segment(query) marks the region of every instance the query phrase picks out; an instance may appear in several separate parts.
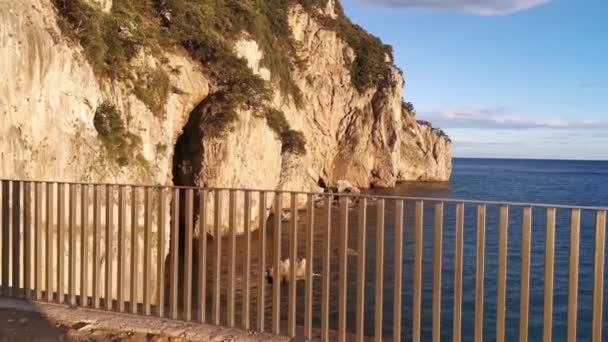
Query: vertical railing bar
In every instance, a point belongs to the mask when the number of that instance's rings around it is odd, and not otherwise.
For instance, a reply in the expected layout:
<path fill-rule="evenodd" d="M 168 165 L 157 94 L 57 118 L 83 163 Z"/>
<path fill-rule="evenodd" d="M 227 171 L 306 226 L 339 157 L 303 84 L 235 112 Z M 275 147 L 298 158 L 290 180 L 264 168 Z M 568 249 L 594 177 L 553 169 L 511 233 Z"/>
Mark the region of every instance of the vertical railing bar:
<path fill-rule="evenodd" d="M 158 217 L 157 250 L 157 304 L 157 316 L 162 318 L 165 314 L 165 257 L 165 242 L 166 220 L 166 199 L 165 188 L 158 188 Z"/>
<path fill-rule="evenodd" d="M 475 313 L 475 342 L 481 342 L 483 339 L 484 292 L 485 262 L 485 236 L 486 214 L 486 204 L 479 204 L 477 210 L 477 241 L 476 280 L 476 290 Z"/>
<path fill-rule="evenodd" d="M 215 251 L 215 264 L 214 270 L 215 274 L 214 279 L 213 304 L 213 315 L 214 325 L 220 325 L 220 312 L 221 286 L 220 288 L 221 280 L 221 225 L 222 217 L 221 213 L 222 209 L 222 193 L 220 190 L 216 190 L 214 194 L 215 198 L 214 205 L 214 229 Z"/>
<path fill-rule="evenodd" d="M 280 333 L 280 304 L 281 298 L 280 294 L 282 277 L 280 273 L 281 255 L 281 246 L 282 202 L 282 192 L 275 192 L 275 200 L 273 216 L 274 220 L 274 237 L 273 256 L 274 260 L 273 265 L 273 278 L 272 322 L 272 331 L 275 335 Z"/>
<path fill-rule="evenodd" d="M 32 183 L 28 182 L 23 185 L 24 195 L 23 217 L 24 221 L 23 230 L 23 296 L 27 299 L 32 298 L 32 292 L 33 284 L 36 280 L 36 276 L 32 269 L 32 257 L 32 252 L 36 253 L 32 245 L 36 242 L 36 221 L 32 227 L 32 207 L 34 207 L 34 211 L 37 210 L 36 206 L 38 198 L 34 195 L 34 205 L 32 206 Z M 21 246 L 19 225 L 20 213 L 20 202 L 21 185 L 19 181 L 12 182 L 13 189 L 12 198 L 13 196 L 12 219 L 12 238 L 13 242 L 12 255 L 12 270 L 13 268 L 12 279 L 11 296 L 16 297 L 21 296 L 19 283 L 20 273 Z M 34 189 L 36 189 L 36 184 L 34 183 Z"/>
<path fill-rule="evenodd" d="M 228 248 L 229 256 L 228 282 L 227 315 L 227 322 L 229 327 L 235 327 L 235 285 L 236 263 L 236 191 L 232 189 L 229 193 L 229 244 Z"/>
<path fill-rule="evenodd" d="M 9 243 L 10 235 L 10 209 L 9 205 L 10 199 L 9 181 L 4 180 L 1 182 L 2 200 L 2 207 L 0 213 L 2 220 L 2 273 L 1 277 L 2 285 L 2 295 L 7 296 L 9 295 L 9 256 L 10 248 L 9 250 L 10 241 Z"/>
<path fill-rule="evenodd" d="M 569 280 L 568 301 L 567 322 L 568 320 L 567 341 L 574 342 L 577 340 L 577 312 L 578 290 L 579 249 L 580 239 L 580 223 L 581 209 L 572 209 L 571 214 L 570 252 L 569 261 Z"/>
<path fill-rule="evenodd" d="M 113 215 L 114 204 L 113 200 L 114 194 L 113 187 L 106 184 L 106 217 L 105 226 L 106 230 L 105 235 L 105 274 L 106 278 L 105 291 L 105 308 L 108 310 L 112 310 L 113 304 L 112 292 L 113 282 L 113 269 L 112 265 L 113 261 L 112 253 L 113 241 L 112 234 L 113 236 L 113 221 L 114 213 Z"/>
<path fill-rule="evenodd" d="M 522 238 L 521 257 L 521 268 L 520 307 L 520 342 L 528 342 L 528 329 L 529 307 L 529 294 L 530 272 L 530 258 L 532 218 L 532 207 L 525 207 L 523 211 Z"/>
<path fill-rule="evenodd" d="M 290 231 L 289 235 L 290 261 L 289 277 L 288 308 L 288 332 L 290 337 L 295 337 L 296 333 L 296 270 L 298 265 L 297 254 L 297 224 L 298 219 L 297 204 L 297 194 L 293 193 L 291 195 L 291 206 Z"/>
<path fill-rule="evenodd" d="M 88 306 L 88 293 L 89 253 L 88 241 L 89 235 L 88 231 L 89 223 L 89 185 L 82 184 L 81 187 L 81 276 L 80 305 L 84 307 Z M 46 260 L 51 260 L 49 256 Z"/>
<path fill-rule="evenodd" d="M 309 341 L 312 340 L 312 316 L 313 294 L 313 266 L 314 234 L 314 199 L 313 195 L 309 194 L 307 200 L 306 238 L 306 261 L 305 294 L 305 315 L 304 320 L 305 328 L 304 335 L 305 339 Z"/>
<path fill-rule="evenodd" d="M 463 272 L 463 255 L 464 233 L 464 203 L 457 203 L 456 210 L 455 242 L 455 254 L 454 261 L 455 265 L 454 270 L 454 309 L 453 318 L 453 342 L 460 342 L 462 338 L 462 294 Z"/>
<path fill-rule="evenodd" d="M 265 326 L 264 318 L 265 312 L 265 293 L 266 279 L 265 275 L 266 255 L 266 228 L 267 224 L 266 209 L 267 200 L 265 191 L 261 191 L 259 194 L 259 231 L 258 254 L 259 261 L 258 278 L 258 288 L 257 311 L 257 330 L 263 333 Z"/>
<path fill-rule="evenodd" d="M 178 272 L 179 264 L 179 226 L 180 194 L 180 188 L 174 188 L 171 218 L 171 236 L 170 241 L 171 245 L 170 252 L 171 257 L 170 268 L 170 316 L 173 320 L 178 319 L 178 282 L 179 270 Z"/>
<path fill-rule="evenodd" d="M 187 189 L 185 193 L 185 223 L 184 246 L 184 256 L 185 260 L 184 265 L 183 308 L 184 321 L 191 321 L 192 289 L 192 259 L 193 245 L 192 241 L 193 231 L 193 189 Z"/>
<path fill-rule="evenodd" d="M 604 282 L 604 266 L 605 244 L 606 214 L 606 210 L 596 211 L 596 224 L 595 247 L 594 273 L 593 310 L 592 332 L 593 330 L 593 342 L 602 342 L 602 337 L 603 304 Z"/>
<path fill-rule="evenodd" d="M 385 203 L 384 199 L 379 199 L 376 203 L 376 235 L 375 276 L 376 274 L 375 283 L 375 304 L 374 341 L 379 342 L 383 340 L 383 298 L 384 284 L 383 280 L 384 276 L 384 239 L 385 207 Z"/>
<path fill-rule="evenodd" d="M 36 218 L 34 218 L 34 224 L 32 227 L 32 208 L 36 211 L 37 197 L 34 196 L 34 202 L 32 206 L 32 183 L 28 182 L 22 185 L 24 193 L 23 218 L 24 223 L 23 228 L 23 296 L 28 299 L 32 298 L 32 289 L 36 280 L 35 269 L 32 269 L 32 263 L 35 259 L 32 260 L 32 253 L 36 253 L 34 246 L 36 239 Z M 12 195 L 13 199 L 12 216 L 12 232 L 11 236 L 13 241 L 12 256 L 12 279 L 11 296 L 18 297 L 22 295 L 20 289 L 21 253 L 20 229 L 19 224 L 21 213 L 21 206 L 20 202 L 21 192 L 21 182 L 16 181 L 12 182 L 13 190 Z M 37 183 L 33 183 L 34 191 Z"/>
<path fill-rule="evenodd" d="M 76 184 L 70 184 L 69 187 L 69 268 L 68 275 L 69 283 L 68 281 L 69 304 L 75 307 L 76 303 L 76 240 L 77 235 L 76 218 Z"/>
<path fill-rule="evenodd" d="M 401 341 L 401 333 L 402 329 L 401 325 L 402 317 L 402 286 L 403 262 L 404 216 L 403 218 L 404 208 L 404 204 L 403 200 L 396 200 L 395 203 L 394 254 L 394 277 L 393 300 L 393 341 L 397 342 Z"/>
<path fill-rule="evenodd" d="M 355 324 L 356 328 L 356 342 L 363 342 L 365 335 L 365 318 L 364 314 L 365 304 L 365 271 L 366 267 L 365 263 L 366 257 L 366 238 L 367 216 L 367 198 L 361 197 L 359 200 L 358 225 L 358 239 L 357 246 L 358 250 L 357 261 L 357 277 L 356 322 Z"/>
<path fill-rule="evenodd" d="M 199 237 L 198 235 L 199 264 L 198 268 L 199 272 L 199 284 L 198 288 L 199 294 L 198 300 L 199 320 L 200 323 L 206 323 L 206 309 L 207 269 L 207 237 L 208 215 L 208 190 L 199 190 Z"/>
<path fill-rule="evenodd" d="M 46 264 L 47 266 L 45 271 L 46 275 L 46 302 L 53 302 L 53 275 L 52 268 L 54 265 L 53 260 L 53 252 L 52 233 L 54 218 L 53 213 L 54 203 L 53 205 L 54 189 L 54 183 L 46 183 L 46 253 Z"/>
<path fill-rule="evenodd" d="M 329 306 L 330 284 L 330 270 L 331 242 L 331 230 L 332 226 L 331 217 L 331 213 L 333 196 L 328 194 L 325 198 L 325 214 L 326 218 L 325 223 L 325 229 L 323 249 L 322 274 L 322 287 L 321 310 L 321 341 L 329 341 Z"/>
<path fill-rule="evenodd" d="M 43 269 L 42 264 L 42 233 L 43 229 L 42 226 L 42 201 L 43 197 L 42 192 L 43 183 L 35 183 L 35 211 L 34 226 L 35 230 L 34 239 L 35 271 L 34 270 L 35 278 L 35 300 L 42 300 L 42 273 Z M 19 215 L 15 215 L 14 224 L 19 221 Z M 16 203 L 19 208 L 19 201 L 17 198 Z M 19 192 L 19 188 L 17 187 L 17 192 Z"/>
<path fill-rule="evenodd" d="M 144 196 L 145 197 L 144 210 L 144 253 L 143 276 L 143 303 L 144 315 L 148 316 L 150 315 L 151 295 L 151 289 L 148 285 L 150 281 L 152 245 L 151 238 L 152 211 L 153 206 L 152 199 L 152 188 L 146 188 Z M 160 251 L 158 251 L 158 255 L 160 256 Z"/>
<path fill-rule="evenodd" d="M 140 189 L 137 187 L 131 187 L 131 222 L 130 226 L 131 234 L 131 248 L 130 255 L 131 259 L 130 270 L 130 292 L 131 312 L 135 314 L 138 312 L 138 270 L 137 270 L 139 255 L 139 201 Z"/>
<path fill-rule="evenodd" d="M 126 205 L 126 186 L 120 186 L 118 196 L 118 254 L 117 267 L 118 265 L 117 278 L 117 308 L 118 312 L 124 312 L 125 303 L 125 299 L 124 295 L 125 291 L 126 259 Z M 133 297 L 130 298 L 131 305 L 134 305 Z M 131 277 L 133 276 L 133 272 L 131 269 Z"/>
<path fill-rule="evenodd" d="M 250 284 L 251 262 L 251 192 L 248 190 L 244 192 L 244 232 L 245 236 L 244 251 L 245 259 L 243 279 L 242 314 L 242 328 L 249 331 L 250 325 Z"/>
<path fill-rule="evenodd" d="M 100 269 L 101 231 L 102 230 L 101 223 L 101 206 L 102 202 L 101 195 L 101 185 L 94 185 L 93 210 L 93 228 L 94 232 L 93 245 L 93 267 L 92 278 L 93 306 L 94 310 L 99 308 L 100 287 Z"/>
<path fill-rule="evenodd" d="M 508 240 L 509 208 L 507 205 L 501 205 L 500 208 L 499 235 L 499 249 L 497 283 L 497 314 L 496 331 L 497 335 L 496 338 L 497 342 L 504 342 L 505 338 L 506 297 L 506 285 Z"/>
<path fill-rule="evenodd" d="M 346 328 L 347 324 L 346 320 L 347 310 L 347 270 L 348 270 L 347 266 L 348 230 L 348 220 L 349 198 L 345 196 L 340 198 L 340 213 L 339 246 L 339 276 L 338 307 L 338 341 L 346 342 Z"/>
<path fill-rule="evenodd" d="M 441 338 L 441 295 L 442 273 L 442 261 L 443 227 L 443 209 L 444 205 L 442 201 L 435 205 L 435 215 L 434 254 L 433 267 L 434 271 L 433 280 L 433 329 L 432 338 L 434 342 L 439 342 Z"/>
<path fill-rule="evenodd" d="M 555 235 L 556 208 L 548 208 L 546 212 L 547 217 L 546 222 L 545 256 L 544 293 L 544 310 L 543 333 L 543 342 L 549 342 L 553 341 L 552 335 L 553 319 L 553 297 L 554 275 L 554 257 Z"/>
<path fill-rule="evenodd" d="M 65 256 L 65 192 L 66 184 L 60 183 L 58 185 L 57 214 L 57 218 L 58 222 L 57 229 L 57 274 L 56 278 L 57 284 L 57 302 L 60 304 L 64 302 L 64 296 L 65 274 L 64 266 Z"/>
<path fill-rule="evenodd" d="M 415 204 L 415 246 L 414 248 L 415 252 L 414 263 L 414 283 L 413 306 L 413 332 L 412 334 L 414 342 L 420 342 L 421 338 L 421 316 L 422 294 L 422 280 L 423 236 L 423 214 L 424 204 L 422 200 L 417 200 Z"/>

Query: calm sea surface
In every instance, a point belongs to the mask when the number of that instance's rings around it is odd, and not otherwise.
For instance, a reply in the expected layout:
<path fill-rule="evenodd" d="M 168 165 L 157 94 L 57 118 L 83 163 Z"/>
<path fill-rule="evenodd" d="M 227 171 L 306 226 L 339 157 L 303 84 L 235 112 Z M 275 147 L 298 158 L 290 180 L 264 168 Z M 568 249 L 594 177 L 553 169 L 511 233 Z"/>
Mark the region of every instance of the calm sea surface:
<path fill-rule="evenodd" d="M 559 204 L 586 206 L 608 206 L 608 162 L 595 161 L 455 159 L 451 184 L 403 184 L 394 189 L 378 191 L 378 193 L 413 196 Z M 590 340 L 592 307 L 594 234 L 595 212 L 585 210 L 582 216 L 580 254 L 578 329 L 578 338 L 581 342 Z M 566 312 L 568 292 L 568 263 L 570 214 L 568 210 L 558 210 L 557 217 L 555 256 L 554 309 L 554 341 L 566 340 Z M 544 267 L 545 213 L 543 209 L 534 209 L 533 218 L 530 292 L 530 341 L 539 340 L 542 336 L 542 321 L 544 298 Z M 512 207 L 510 213 L 507 277 L 507 341 L 518 339 L 519 325 L 519 299 L 522 208 Z M 498 249 L 498 209 L 489 205 L 487 221 L 485 279 L 484 335 L 487 340 L 494 340 L 496 321 L 496 276 Z M 474 315 L 476 242 L 476 210 L 473 205 L 465 207 L 463 326 L 463 340 L 472 340 Z M 455 205 L 446 205 L 444 211 L 442 327 L 442 341 L 452 338 L 453 276 Z M 430 338 L 432 314 L 432 219 L 432 203 L 425 210 L 425 244 L 423 312 L 423 340 Z M 412 220 L 406 217 L 404 279 L 405 284 L 411 284 L 412 251 Z M 411 285 L 404 289 L 403 323 L 406 328 L 403 339 L 409 339 L 411 331 Z M 605 337 L 608 332 L 604 323 Z M 390 315 L 392 309 L 385 312 Z"/>
<path fill-rule="evenodd" d="M 576 161 L 455 159 L 452 181 L 448 184 L 431 184 L 407 183 L 391 189 L 369 191 L 375 194 L 416 196 L 422 197 L 544 203 L 587 206 L 608 206 L 608 162 Z M 558 208 L 556 229 L 553 332 L 555 342 L 565 340 L 568 291 L 568 268 L 570 211 Z M 590 341 L 592 307 L 594 234 L 595 212 L 583 211 L 581 225 L 579 286 L 578 335 L 580 341 Z M 545 209 L 533 209 L 531 260 L 529 337 L 531 341 L 540 340 L 542 335 L 544 276 Z M 507 341 L 515 341 L 519 335 L 520 268 L 522 209 L 512 205 L 509 214 L 507 280 Z M 476 229 L 477 208 L 473 203 L 465 207 L 463 293 L 463 341 L 473 341 L 475 304 Z M 496 331 L 496 277 L 498 254 L 498 207 L 490 204 L 487 209 L 485 271 L 484 336 L 486 340 L 494 340 Z M 442 340 L 451 340 L 453 301 L 455 204 L 446 203 L 444 209 L 444 223 L 442 275 Z M 422 341 L 430 340 L 432 327 L 433 247 L 434 201 L 426 201 L 424 211 Z M 411 339 L 412 317 L 413 249 L 413 202 L 405 201 L 403 270 L 402 339 Z M 393 333 L 394 236 L 394 202 L 387 199 L 385 215 L 384 293 L 383 306 L 385 337 Z M 367 206 L 365 313 L 366 335 L 373 335 L 374 316 L 376 211 L 374 202 Z M 351 210 L 349 214 L 348 246 L 351 251 L 348 261 L 348 323 L 350 332 L 354 332 L 357 256 L 357 211 Z M 331 232 L 330 320 L 332 329 L 337 328 L 338 281 L 337 250 L 340 242 L 338 210 L 333 208 L 330 226 Z M 328 224 L 327 215 L 322 207 L 315 209 L 314 255 L 314 273 L 321 273 L 322 251 Z M 313 285 L 315 301 L 313 307 L 316 327 L 320 327 L 321 297 L 321 277 L 316 277 Z M 289 255 L 289 222 L 284 222 L 282 229 L 282 260 Z M 298 282 L 298 325 L 303 325 L 304 283 Z M 300 258 L 304 256 L 306 244 L 302 219 L 298 229 L 298 253 Z M 266 255 L 268 264 L 273 260 L 271 244 L 275 234 L 269 225 Z M 266 284 L 266 323 L 270 324 L 271 286 Z M 282 316 L 286 318 L 288 285 L 282 287 Z M 261 270 L 256 256 L 251 262 L 255 279 Z M 257 302 L 257 284 L 252 284 L 252 304 Z M 253 236 L 253 246 L 258 246 L 259 236 L 257 231 Z M 237 257 L 241 259 L 241 248 L 237 246 Z M 608 322 L 603 336 L 608 336 Z M 603 318 L 608 318 L 607 309 Z"/>

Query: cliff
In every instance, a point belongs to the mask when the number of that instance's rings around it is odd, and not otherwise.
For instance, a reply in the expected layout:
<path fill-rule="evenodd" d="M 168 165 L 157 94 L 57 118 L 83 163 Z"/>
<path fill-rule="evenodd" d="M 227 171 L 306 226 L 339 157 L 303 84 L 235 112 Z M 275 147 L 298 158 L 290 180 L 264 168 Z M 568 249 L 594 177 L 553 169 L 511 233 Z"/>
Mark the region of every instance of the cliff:
<path fill-rule="evenodd" d="M 318 190 L 320 185 L 333 185 L 342 178 L 360 187 L 391 186 L 400 181 L 448 181 L 451 171 L 451 142 L 441 131 L 417 122 L 412 109 L 403 100 L 404 75 L 392 64 L 391 48 L 347 20 L 339 3 L 329 0 L 207 1 L 173 0 L 0 0 L 0 176 L 6 178 L 70 181 L 298 190 Z M 260 205 L 254 197 L 252 212 L 257 216 Z M 153 217 L 153 234 L 157 234 L 157 216 Z M 117 197 L 114 192 L 109 202 L 116 206 Z M 238 221 L 243 221 L 240 197 Z M 257 227 L 257 217 L 251 217 L 253 229 Z M 153 205 L 158 205 L 156 192 L 151 199 Z M 270 212 L 272 199 L 263 206 Z M 137 205 L 143 207 L 143 200 L 136 200 Z"/>
<path fill-rule="evenodd" d="M 0 165 L 2 177 L 11 178 L 128 183 L 300 190 L 317 190 L 320 184 L 331 185 L 343 178 L 360 187 L 391 186 L 400 181 L 448 181 L 451 171 L 450 140 L 444 134 L 416 121 L 414 112 L 403 101 L 404 74 L 392 64 L 391 49 L 345 18 L 340 4 L 331 0 L 276 0 L 262 3 L 172 0 L 139 1 L 113 0 L 1 0 L 0 73 L 4 76 L 0 88 Z"/>

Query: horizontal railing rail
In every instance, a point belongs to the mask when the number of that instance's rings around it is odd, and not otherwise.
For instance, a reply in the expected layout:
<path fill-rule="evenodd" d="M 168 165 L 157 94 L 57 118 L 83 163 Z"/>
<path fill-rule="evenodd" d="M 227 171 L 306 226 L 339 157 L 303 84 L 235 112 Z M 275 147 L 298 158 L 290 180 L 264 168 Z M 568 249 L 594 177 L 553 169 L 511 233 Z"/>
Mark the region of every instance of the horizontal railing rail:
<path fill-rule="evenodd" d="M 603 341 L 606 208 L 542 204 L 339 193 L 65 182 L 49 182 L 1 179 L 0 214 L 0 292 L 2 296 L 234 327 L 314 339 L 329 340 L 454 340 L 582 340 Z"/>

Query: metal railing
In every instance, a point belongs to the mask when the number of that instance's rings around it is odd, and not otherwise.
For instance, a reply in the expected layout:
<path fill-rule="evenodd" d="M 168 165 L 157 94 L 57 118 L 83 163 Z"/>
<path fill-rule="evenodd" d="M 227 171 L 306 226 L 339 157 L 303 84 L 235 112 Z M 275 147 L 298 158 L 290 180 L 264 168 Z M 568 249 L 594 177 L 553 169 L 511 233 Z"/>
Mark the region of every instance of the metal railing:
<path fill-rule="evenodd" d="M 569 342 L 582 338 L 602 342 L 606 208 L 382 196 L 230 189 L 44 182 L 5 180 L 1 181 L 0 295 L 11 297 L 235 327 L 322 340 L 376 340 L 481 340 L 485 337 L 499 341 L 538 339 L 552 341 L 557 326 Z M 592 254 L 584 248 L 581 261 L 581 225 L 591 222 L 583 215 L 593 215 L 593 237 L 584 231 L 584 243 L 592 247 Z M 579 289 L 579 267 L 591 267 L 582 284 L 593 284 Z M 577 326 L 590 318 L 590 331 L 577 331 Z M 557 311 L 566 311 L 562 322 L 553 322 Z M 590 302 L 589 310 L 580 310 L 580 302 Z M 531 281 L 541 289 L 531 296 Z M 556 281 L 566 284 L 565 290 L 554 285 Z M 488 314 L 489 307 L 495 307 L 495 317 Z M 567 246 L 568 254 L 560 253 Z"/>

